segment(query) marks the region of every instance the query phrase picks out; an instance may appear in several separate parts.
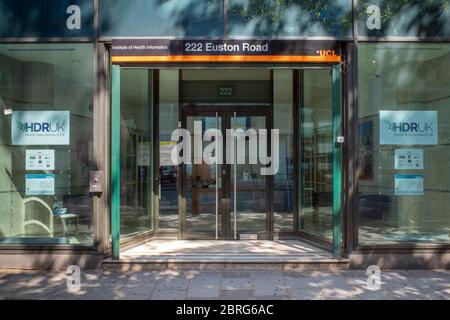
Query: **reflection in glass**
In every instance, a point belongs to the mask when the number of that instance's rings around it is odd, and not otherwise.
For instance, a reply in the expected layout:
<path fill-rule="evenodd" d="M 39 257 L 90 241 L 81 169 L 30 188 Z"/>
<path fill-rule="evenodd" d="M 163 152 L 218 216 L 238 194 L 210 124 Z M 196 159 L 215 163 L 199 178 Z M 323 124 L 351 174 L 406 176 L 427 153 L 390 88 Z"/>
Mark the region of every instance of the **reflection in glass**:
<path fill-rule="evenodd" d="M 128 236 L 152 230 L 152 219 L 150 185 L 152 176 L 150 171 L 151 139 L 150 127 L 151 97 L 148 89 L 152 71 L 147 69 L 121 69 L 121 102 L 121 131 L 120 158 L 121 162 L 120 195 L 120 226 L 121 236 Z"/>
<path fill-rule="evenodd" d="M 450 147 L 450 94 L 450 44 L 386 44 L 360 44 L 358 53 L 359 99 L 358 121 L 359 163 L 358 173 L 359 244 L 376 244 L 406 242 L 445 243 L 450 242 L 450 217 L 449 213 L 450 201 Z M 380 144 L 381 131 L 387 128 L 380 126 L 380 114 L 382 110 L 397 112 L 400 119 L 403 111 L 437 111 L 437 121 L 433 134 L 437 135 L 437 144 L 424 145 L 392 144 Z M 411 149 L 423 153 L 423 168 L 395 167 L 396 158 L 395 154 L 405 149 Z M 408 185 L 415 195 L 401 195 L 395 189 L 396 177 L 400 175 L 417 175 L 423 177 L 423 189 Z"/>
<path fill-rule="evenodd" d="M 383 37 L 418 37 L 422 38 L 429 37 L 449 37 L 450 33 L 449 4 L 448 0 L 435 0 L 431 1 L 417 0 L 397 0 L 393 1 L 373 0 L 360 0 L 357 2 L 358 8 L 358 36 Z M 367 26 L 368 21 L 373 21 L 374 11 L 377 9 L 367 10 L 370 5 L 376 5 L 380 8 L 381 22 L 380 28 L 373 27 L 369 29 Z"/>
<path fill-rule="evenodd" d="M 99 29 L 101 36 L 111 37 L 143 37 L 156 36 L 165 37 L 172 36 L 187 37 L 192 36 L 216 37 L 224 35 L 224 17 L 223 0 L 185 0 L 181 1 L 177 0 L 133 0 L 131 6 L 129 0 L 116 0 L 114 1 L 99 1 Z"/>
<path fill-rule="evenodd" d="M 294 184 L 293 129 L 294 124 L 293 105 L 293 70 L 273 70 L 273 102 L 274 129 L 279 129 L 279 171 L 274 177 L 274 193 L 273 197 L 274 205 L 274 228 L 275 232 L 294 232 L 294 213 L 293 209 L 294 203 L 293 188 Z"/>
<path fill-rule="evenodd" d="M 229 19 L 228 31 L 230 35 L 237 36 L 350 36 L 352 23 L 352 2 L 348 0 L 290 0 L 284 1 L 262 0 L 229 0 Z"/>
<path fill-rule="evenodd" d="M 177 69 L 173 70 L 163 69 L 159 71 L 160 86 L 159 99 L 159 138 L 160 164 L 159 171 L 160 175 L 159 198 L 159 204 L 158 229 L 177 229 L 179 216 L 178 213 L 178 191 L 177 187 L 178 167 L 174 165 L 170 159 L 170 152 L 173 146 L 171 139 L 172 132 L 177 129 L 178 123 L 178 107 L 179 85 L 178 81 L 179 77 L 179 72 Z"/>
<path fill-rule="evenodd" d="M 235 117 L 231 117 L 231 129 L 241 129 L 245 133 L 249 129 L 254 129 L 249 131 L 247 135 L 238 135 L 236 138 L 236 167 L 232 166 L 231 198 L 232 204 L 233 236 L 236 229 L 236 238 L 240 238 L 243 234 L 250 233 L 265 233 L 266 229 L 267 204 L 266 189 L 266 176 L 261 175 L 261 171 L 262 166 L 256 157 L 250 153 L 250 144 L 254 144 L 259 143 L 258 138 L 259 129 L 266 129 L 266 117 L 262 116 L 239 116 Z M 236 223 L 234 223 L 234 200 L 236 207 Z M 241 148 L 245 146 L 245 149 Z"/>
<path fill-rule="evenodd" d="M 301 169 L 301 187 L 300 191 L 301 199 L 300 227 L 302 231 L 312 233 L 330 239 L 332 238 L 333 175 L 332 130 L 332 91 L 330 70 L 303 70 L 301 77 L 302 90 L 301 113 Z"/>
<path fill-rule="evenodd" d="M 93 145 L 93 44 L 57 44 L 0 44 L 0 51 L 0 149 L 0 242 L 19 243 L 89 245 L 93 245 L 93 213 L 92 198 L 89 194 L 89 171 L 96 170 Z M 69 143 L 57 146 L 52 138 L 43 138 L 40 145 L 23 145 L 13 144 L 12 129 L 20 123 L 12 120 L 15 112 L 23 114 L 30 114 L 27 119 L 42 119 L 35 124 L 48 124 L 55 127 L 55 117 L 41 118 L 45 110 L 51 116 L 53 111 L 56 118 L 61 111 L 70 112 L 70 119 L 62 129 L 69 135 Z M 39 150 L 50 153 L 49 166 L 29 166 L 30 161 L 40 162 Z M 30 188 L 31 179 L 39 180 L 42 176 L 47 177 L 43 184 L 35 184 L 35 188 Z M 2 110 L 11 109 L 12 114 Z M 28 129 L 32 124 L 27 122 Z"/>
<path fill-rule="evenodd" d="M 185 164 L 186 180 L 186 227 L 186 232 L 195 234 L 202 239 L 215 239 L 217 235 L 221 234 L 222 218 L 223 211 L 219 211 L 218 196 L 222 198 L 222 185 L 219 173 L 222 167 L 215 163 L 210 164 L 206 163 L 204 157 L 196 158 L 194 152 L 191 153 L 191 164 Z M 202 151 L 208 145 L 215 142 L 207 141 L 203 141 L 203 136 L 206 131 L 210 129 L 216 129 L 221 130 L 221 117 L 211 116 L 204 116 L 200 117 L 192 116 L 187 116 L 187 128 L 191 134 L 191 141 L 194 142 L 195 136 L 194 126 L 196 122 L 201 124 L 201 131 Z M 215 151 L 210 157 L 216 157 Z"/>

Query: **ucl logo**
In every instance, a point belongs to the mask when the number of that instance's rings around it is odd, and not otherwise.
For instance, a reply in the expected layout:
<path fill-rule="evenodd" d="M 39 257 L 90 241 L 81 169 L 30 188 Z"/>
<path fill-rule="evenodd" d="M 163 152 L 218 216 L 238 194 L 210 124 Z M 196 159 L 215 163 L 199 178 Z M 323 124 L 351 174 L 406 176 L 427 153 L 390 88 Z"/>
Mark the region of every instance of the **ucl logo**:
<path fill-rule="evenodd" d="M 338 56 L 335 50 L 318 50 L 317 52 L 320 56 L 325 57 L 334 57 Z"/>
<path fill-rule="evenodd" d="M 38 133 L 38 132 L 45 133 L 61 133 L 65 132 L 65 122 L 57 122 L 53 123 L 43 122 L 36 122 L 26 123 L 28 122 L 23 123 L 22 121 L 18 120 L 17 121 L 17 125 L 20 131 L 27 133 L 29 132 Z"/>
<path fill-rule="evenodd" d="M 393 133 L 434 133 L 434 128 L 433 130 L 434 123 L 432 122 L 426 122 L 422 123 L 414 122 L 398 122 L 400 123 L 390 121 L 386 119 L 385 118 L 384 123 L 386 128 Z"/>

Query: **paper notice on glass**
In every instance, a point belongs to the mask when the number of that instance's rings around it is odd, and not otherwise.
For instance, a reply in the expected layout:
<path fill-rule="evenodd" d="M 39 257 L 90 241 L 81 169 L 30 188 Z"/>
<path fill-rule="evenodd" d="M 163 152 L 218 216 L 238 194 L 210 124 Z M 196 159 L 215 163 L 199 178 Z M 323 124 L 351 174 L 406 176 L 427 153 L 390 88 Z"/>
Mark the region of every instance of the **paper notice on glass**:
<path fill-rule="evenodd" d="M 420 170 L 424 169 L 424 162 L 423 149 L 395 149 L 395 170 Z"/>
<path fill-rule="evenodd" d="M 395 174 L 395 196 L 424 196 L 424 179 L 423 175 L 401 174 Z"/>
<path fill-rule="evenodd" d="M 26 182 L 26 195 L 32 196 L 41 195 L 55 195 L 55 174 L 25 174 Z"/>
<path fill-rule="evenodd" d="M 163 141 L 165 142 L 160 142 L 160 166 L 174 166 L 176 165 L 172 160 L 171 156 L 173 148 L 176 146 L 177 142 L 167 141 Z"/>
<path fill-rule="evenodd" d="M 25 166 L 27 170 L 55 170 L 55 150 L 26 150 L 26 157 L 25 155 L 26 162 Z"/>

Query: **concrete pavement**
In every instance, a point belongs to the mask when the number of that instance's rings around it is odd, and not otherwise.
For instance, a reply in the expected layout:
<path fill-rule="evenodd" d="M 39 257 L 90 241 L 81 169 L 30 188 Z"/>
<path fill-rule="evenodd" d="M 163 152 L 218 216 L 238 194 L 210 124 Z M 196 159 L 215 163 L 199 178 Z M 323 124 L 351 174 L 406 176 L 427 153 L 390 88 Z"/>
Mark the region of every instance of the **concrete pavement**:
<path fill-rule="evenodd" d="M 216 300 L 225 299 L 239 300 L 292 299 L 308 300 L 313 299 L 356 299 L 360 300 L 401 299 L 441 299 L 450 300 L 450 271 L 405 270 L 389 271 L 381 271 L 381 289 L 373 291 L 367 288 L 367 276 L 365 271 L 346 270 L 333 272 L 327 271 L 315 271 L 293 272 L 240 270 L 230 271 L 213 271 L 177 270 L 130 272 L 81 271 L 80 287 L 69 290 L 67 286 L 68 273 L 64 272 L 22 271 L 0 270 L 0 299 L 80 299 L 99 300 L 108 299 L 159 300 L 212 299 Z"/>

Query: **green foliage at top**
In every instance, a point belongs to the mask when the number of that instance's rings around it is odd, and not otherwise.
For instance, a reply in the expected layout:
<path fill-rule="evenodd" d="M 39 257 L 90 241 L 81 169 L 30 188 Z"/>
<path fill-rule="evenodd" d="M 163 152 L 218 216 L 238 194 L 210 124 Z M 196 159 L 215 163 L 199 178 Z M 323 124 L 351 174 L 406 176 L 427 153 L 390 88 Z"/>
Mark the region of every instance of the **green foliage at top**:
<path fill-rule="evenodd" d="M 286 27 L 293 26 L 298 29 L 296 34 L 309 34 L 310 30 L 321 30 L 326 34 L 318 34 L 318 36 L 331 35 L 348 35 L 351 30 L 352 23 L 351 0 L 244 0 L 230 0 L 230 17 L 239 18 L 243 23 L 256 22 L 254 33 L 258 35 L 284 35 Z"/>
<path fill-rule="evenodd" d="M 416 36 L 420 37 L 443 36 L 450 36 L 450 0 L 358 0 L 359 33 L 371 36 Z M 381 30 L 366 30 L 365 23 L 368 17 L 367 8 L 370 5 L 378 5 L 381 10 L 381 20 L 382 26 Z"/>

